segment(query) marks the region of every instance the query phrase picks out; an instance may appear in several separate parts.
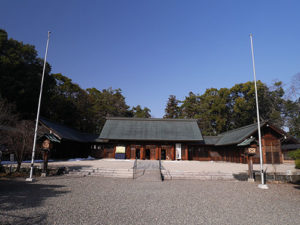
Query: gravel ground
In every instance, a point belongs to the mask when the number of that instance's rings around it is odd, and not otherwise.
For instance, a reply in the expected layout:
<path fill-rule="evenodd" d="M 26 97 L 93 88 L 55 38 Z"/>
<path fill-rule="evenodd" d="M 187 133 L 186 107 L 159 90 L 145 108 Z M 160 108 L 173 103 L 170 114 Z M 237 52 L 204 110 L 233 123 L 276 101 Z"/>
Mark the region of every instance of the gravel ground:
<path fill-rule="evenodd" d="M 269 184 L 270 190 L 262 190 L 257 188 L 257 184 L 253 183 L 234 181 L 195 181 L 191 180 L 181 181 L 150 182 L 134 180 L 93 177 L 70 177 L 63 176 L 40 179 L 33 183 L 27 183 L 23 180 L 0 180 L 0 224 L 123 224 L 233 224 L 264 224 L 300 224 L 300 186 L 289 184 Z"/>

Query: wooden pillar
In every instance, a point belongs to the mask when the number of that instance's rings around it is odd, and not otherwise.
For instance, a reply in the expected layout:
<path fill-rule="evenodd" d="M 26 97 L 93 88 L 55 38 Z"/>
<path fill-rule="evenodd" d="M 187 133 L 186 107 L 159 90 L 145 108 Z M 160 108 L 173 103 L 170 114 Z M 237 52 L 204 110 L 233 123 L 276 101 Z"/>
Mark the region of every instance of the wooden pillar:
<path fill-rule="evenodd" d="M 171 150 L 171 160 L 175 160 L 175 149 L 174 145 L 172 145 Z"/>
<path fill-rule="evenodd" d="M 283 161 L 283 154 L 280 141 L 278 141 L 279 143 L 278 142 L 279 146 L 279 152 L 280 162 L 282 165 Z"/>
<path fill-rule="evenodd" d="M 158 160 L 159 160 L 159 149 L 158 145 L 156 145 L 155 152 L 155 159 Z"/>
<path fill-rule="evenodd" d="M 161 145 L 159 145 L 158 148 L 158 159 L 161 159 Z"/>
<path fill-rule="evenodd" d="M 141 145 L 140 154 L 140 158 L 144 160 L 145 158 L 145 146 L 143 145 Z"/>
<path fill-rule="evenodd" d="M 248 160 L 248 178 L 253 179 L 253 159 L 252 161 L 253 157 L 254 156 L 250 156 L 246 157 L 248 158 L 247 162 Z"/>
<path fill-rule="evenodd" d="M 188 160 L 188 145 L 186 145 L 185 148 L 185 160 Z"/>
<path fill-rule="evenodd" d="M 130 147 L 131 159 L 135 159 L 136 157 L 136 147 L 134 147 L 134 150 L 132 145 L 128 146 Z"/>
<path fill-rule="evenodd" d="M 130 159 L 131 157 L 130 158 L 131 154 L 131 150 L 130 145 L 127 145 L 126 148 L 125 153 L 126 151 L 126 159 Z"/>
<path fill-rule="evenodd" d="M 116 146 L 117 145 L 114 145 L 113 156 L 113 158 L 115 158 Z"/>
<path fill-rule="evenodd" d="M 262 152 L 263 158 L 262 156 L 263 160 L 263 163 L 266 163 L 267 159 L 266 161 L 266 144 L 265 139 L 262 135 L 261 139 L 262 145 Z"/>

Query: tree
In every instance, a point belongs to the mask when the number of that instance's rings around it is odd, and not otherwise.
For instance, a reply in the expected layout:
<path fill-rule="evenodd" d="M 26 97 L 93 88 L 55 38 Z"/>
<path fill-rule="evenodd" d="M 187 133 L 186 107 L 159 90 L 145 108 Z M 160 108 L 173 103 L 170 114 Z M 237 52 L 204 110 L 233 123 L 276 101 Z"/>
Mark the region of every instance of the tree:
<path fill-rule="evenodd" d="M 17 114 L 15 112 L 15 107 L 13 104 L 9 103 L 4 99 L 0 97 L 0 126 L 10 126 L 14 125 L 18 118 Z"/>
<path fill-rule="evenodd" d="M 188 96 L 182 101 L 181 109 L 183 118 L 191 118 L 198 119 L 201 130 L 204 135 L 216 135 L 222 132 L 237 128 L 243 126 L 248 125 L 257 121 L 255 95 L 254 82 L 245 82 L 247 83 L 236 84 L 231 89 L 224 88 L 218 89 L 214 88 L 206 89 L 205 93 L 201 95 L 190 92 Z M 283 127 L 284 123 L 283 110 L 284 112 L 284 98 L 283 100 L 284 92 L 281 82 L 275 82 L 273 86 L 269 87 L 260 81 L 257 82 L 260 113 L 262 120 L 268 120 L 279 127 Z"/>
<path fill-rule="evenodd" d="M 289 129 L 289 134 L 296 137 L 300 138 L 300 97 L 297 101 L 287 100 L 285 103 L 285 109 L 284 114 L 286 122 L 286 125 Z"/>
<path fill-rule="evenodd" d="M 189 94 L 182 103 L 181 107 L 182 115 L 183 118 L 199 118 L 200 113 L 201 115 L 200 100 L 200 96 L 198 95 L 196 95 L 192 92 L 189 93 Z"/>
<path fill-rule="evenodd" d="M 296 97 L 297 99 L 300 95 L 300 73 L 296 73 L 298 74 L 293 75 L 292 79 L 291 84 L 288 91 L 288 97 L 291 98 Z"/>
<path fill-rule="evenodd" d="M 0 95 L 11 103 L 15 103 L 17 110 L 22 118 L 33 118 L 36 112 L 39 93 L 42 72 L 43 64 L 43 60 L 37 57 L 37 53 L 34 46 L 22 43 L 13 39 L 9 39 L 6 31 L 0 29 Z M 47 63 L 45 74 L 45 79 L 43 95 L 43 101 L 46 102 L 49 100 L 51 89 L 55 83 L 50 75 L 51 66 Z M 43 112 L 47 110 L 42 103 L 41 111 Z"/>
<path fill-rule="evenodd" d="M 29 156 L 31 153 L 33 141 L 34 131 L 34 122 L 32 121 L 27 120 L 23 120 L 18 122 L 15 128 L 10 130 L 6 132 L 6 142 L 5 144 L 7 145 L 10 152 L 15 154 L 16 159 L 17 163 L 17 167 L 16 171 L 19 172 L 21 167 L 22 162 L 24 159 L 24 157 Z"/>
<path fill-rule="evenodd" d="M 83 131 L 89 132 L 93 132 L 94 128 L 90 120 L 91 116 L 87 113 L 90 106 L 88 94 L 85 90 L 81 89 L 78 84 L 73 83 L 71 79 L 61 74 L 53 74 L 52 76 L 55 80 L 56 84 L 52 91 L 51 99 L 48 104 L 48 112 L 43 114 L 43 115 L 53 120 L 77 129 Z"/>
<path fill-rule="evenodd" d="M 165 109 L 165 113 L 164 118 L 179 118 L 181 114 L 181 108 L 179 106 L 180 101 L 176 99 L 176 96 L 174 95 L 170 95 Z"/>
<path fill-rule="evenodd" d="M 143 108 L 139 105 L 136 105 L 138 106 L 132 108 L 133 116 L 139 118 L 151 118 L 151 113 L 150 115 L 151 110 L 149 108 L 145 107 L 142 109 Z"/>
<path fill-rule="evenodd" d="M 204 94 L 200 96 L 200 102 L 201 114 L 199 118 L 199 123 L 200 127 L 203 131 L 204 135 L 216 135 L 220 133 L 228 130 L 230 126 L 230 109 L 229 104 L 230 100 L 229 96 L 230 92 L 228 88 L 222 88 L 218 90 L 214 88 L 206 89 Z"/>
<path fill-rule="evenodd" d="M 92 117 L 92 122 L 96 127 L 95 129 L 96 133 L 100 133 L 103 126 L 105 122 L 105 117 L 133 117 L 133 112 L 129 108 L 125 101 L 125 97 L 122 94 L 121 89 L 111 89 L 113 88 L 104 89 L 101 91 L 95 88 L 89 88 L 87 90 L 90 106 L 88 111 Z"/>

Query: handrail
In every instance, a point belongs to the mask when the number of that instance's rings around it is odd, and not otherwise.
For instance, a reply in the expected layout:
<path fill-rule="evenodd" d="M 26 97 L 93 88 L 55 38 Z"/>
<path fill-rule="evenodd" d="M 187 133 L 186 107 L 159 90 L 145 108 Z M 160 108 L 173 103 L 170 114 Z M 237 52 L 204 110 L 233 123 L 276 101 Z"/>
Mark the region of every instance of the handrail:
<path fill-rule="evenodd" d="M 137 158 L 136 156 L 133 168 L 133 179 L 135 179 L 136 172 L 137 168 Z"/>
<path fill-rule="evenodd" d="M 163 180 L 164 182 L 164 177 L 162 173 L 162 169 L 161 160 L 159 157 L 159 170 L 162 182 Z"/>

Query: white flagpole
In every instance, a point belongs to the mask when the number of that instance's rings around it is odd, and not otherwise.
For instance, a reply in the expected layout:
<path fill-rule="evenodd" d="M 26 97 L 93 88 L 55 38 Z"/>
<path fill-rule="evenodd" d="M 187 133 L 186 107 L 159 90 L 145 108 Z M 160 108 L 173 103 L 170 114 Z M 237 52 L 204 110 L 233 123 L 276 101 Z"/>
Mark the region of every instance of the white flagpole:
<path fill-rule="evenodd" d="M 26 181 L 33 181 L 34 179 L 32 178 L 33 172 L 34 161 L 35 153 L 36 144 L 37 134 L 39 120 L 40 110 L 41 100 L 42 96 L 43 86 L 45 70 L 47 60 L 48 44 L 49 46 L 50 33 L 52 32 L 48 31 L 48 37 L 46 46 L 46 50 L 45 54 L 44 61 L 43 69 L 41 82 L 40 91 L 38 105 L 36 121 L 35 127 L 34 138 L 33 144 L 32 155 L 31 165 L 30 174 L 29 178 L 26 179 Z"/>
<path fill-rule="evenodd" d="M 259 111 L 258 96 L 257 91 L 256 76 L 255 63 L 254 56 L 253 43 L 252 34 L 250 34 L 251 48 L 252 55 L 253 69 L 254 76 L 255 94 L 256 102 L 257 120 L 258 129 L 259 143 L 260 161 L 261 179 L 261 184 L 258 185 L 259 188 L 264 189 L 268 189 L 268 186 L 265 184 L 264 179 L 263 162 L 262 148 L 261 139 L 261 133 L 260 120 Z"/>

